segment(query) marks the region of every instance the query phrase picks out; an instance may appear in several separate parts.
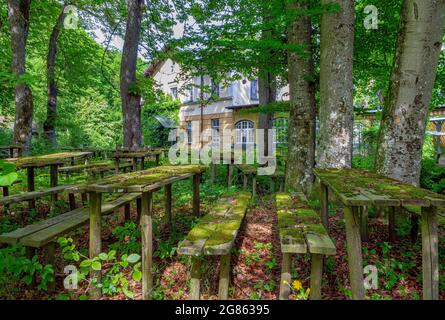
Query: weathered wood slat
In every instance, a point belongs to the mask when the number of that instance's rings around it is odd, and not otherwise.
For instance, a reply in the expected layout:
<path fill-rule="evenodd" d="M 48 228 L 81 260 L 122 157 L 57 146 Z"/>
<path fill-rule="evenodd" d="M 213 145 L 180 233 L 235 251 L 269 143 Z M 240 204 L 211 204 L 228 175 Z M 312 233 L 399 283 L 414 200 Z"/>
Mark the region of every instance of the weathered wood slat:
<path fill-rule="evenodd" d="M 59 186 L 38 191 L 29 192 L 10 196 L 6 197 L 0 198 L 0 204 L 9 204 L 18 203 L 30 200 L 32 200 L 36 199 L 55 194 L 61 193 L 68 190 L 69 189 L 74 189 L 77 187 L 75 186 L 66 185 L 64 186 Z"/>

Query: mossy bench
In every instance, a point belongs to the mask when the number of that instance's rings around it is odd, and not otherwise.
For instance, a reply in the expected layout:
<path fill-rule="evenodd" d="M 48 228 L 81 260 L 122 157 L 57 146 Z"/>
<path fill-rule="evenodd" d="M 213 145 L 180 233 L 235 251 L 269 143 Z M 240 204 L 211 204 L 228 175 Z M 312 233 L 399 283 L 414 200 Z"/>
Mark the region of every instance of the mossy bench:
<path fill-rule="evenodd" d="M 243 187 L 245 191 L 248 186 L 249 179 L 253 180 L 252 181 L 252 192 L 254 197 L 256 197 L 257 183 L 257 178 L 258 168 L 251 165 L 242 164 L 238 165 L 234 165 L 243 179 Z M 271 192 L 274 193 L 275 191 L 275 182 L 278 182 L 279 186 L 279 190 L 282 191 L 284 184 L 284 172 L 281 168 L 277 168 L 274 174 L 270 176 L 271 180 Z"/>
<path fill-rule="evenodd" d="M 310 275 L 311 297 L 312 301 L 321 299 L 321 290 L 323 261 L 324 255 L 336 255 L 336 247 L 321 222 L 319 215 L 310 207 L 304 194 L 300 193 L 291 194 L 285 193 L 278 193 L 276 196 L 276 204 L 278 216 L 278 224 L 281 246 L 281 250 L 283 255 L 280 288 L 280 300 L 285 300 L 289 299 L 290 292 L 291 274 L 292 254 L 311 254 L 311 277 Z"/>
<path fill-rule="evenodd" d="M 249 205 L 251 198 L 251 194 L 247 192 L 242 192 L 232 196 L 226 196 L 219 199 L 216 205 L 209 214 L 200 219 L 199 223 L 191 230 L 186 239 L 178 244 L 178 255 L 188 255 L 193 257 L 191 276 L 191 285 L 190 300 L 199 300 L 200 296 L 200 276 L 201 259 L 205 256 L 221 256 L 219 288 L 219 300 L 226 300 L 228 296 L 231 250 Z"/>
<path fill-rule="evenodd" d="M 45 258 L 47 263 L 53 264 L 55 246 L 54 245 L 57 238 L 83 225 L 89 221 L 89 208 L 79 208 L 74 210 L 31 225 L 26 226 L 11 232 L 0 235 L 0 243 L 10 244 L 15 243 L 19 243 L 26 247 L 28 257 L 34 256 L 36 249 L 45 248 Z M 141 193 L 129 193 L 114 200 L 103 204 L 101 208 L 102 215 L 108 215 L 112 213 L 117 209 L 128 205 L 133 201 L 141 197 Z"/>

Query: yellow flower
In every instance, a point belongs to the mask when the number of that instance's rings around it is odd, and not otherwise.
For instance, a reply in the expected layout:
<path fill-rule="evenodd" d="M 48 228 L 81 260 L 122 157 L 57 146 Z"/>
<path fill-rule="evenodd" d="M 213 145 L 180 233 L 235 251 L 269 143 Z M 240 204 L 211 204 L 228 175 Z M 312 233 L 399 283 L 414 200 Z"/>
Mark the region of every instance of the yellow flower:
<path fill-rule="evenodd" d="M 306 292 L 309 293 L 310 293 L 311 289 L 309 288 L 307 288 Z"/>
<path fill-rule="evenodd" d="M 303 288 L 301 281 L 297 280 L 295 280 L 294 282 L 293 280 L 292 286 L 294 290 L 299 291 Z"/>

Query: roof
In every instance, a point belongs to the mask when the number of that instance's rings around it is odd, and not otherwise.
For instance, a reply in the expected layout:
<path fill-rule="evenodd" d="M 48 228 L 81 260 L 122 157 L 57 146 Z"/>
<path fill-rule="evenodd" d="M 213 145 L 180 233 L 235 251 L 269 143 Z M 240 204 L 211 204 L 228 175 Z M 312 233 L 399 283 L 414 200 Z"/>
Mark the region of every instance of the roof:
<path fill-rule="evenodd" d="M 148 67 L 145 71 L 144 74 L 145 77 L 152 77 L 159 71 L 162 66 L 167 60 L 168 59 L 164 58 L 162 59 L 155 59 Z M 165 54 L 171 51 L 171 47 L 167 46 L 163 48 L 161 52 Z"/>
<path fill-rule="evenodd" d="M 258 104 L 250 104 L 248 105 L 235 105 L 226 107 L 226 109 L 234 110 L 243 109 L 258 107 L 260 105 Z"/>

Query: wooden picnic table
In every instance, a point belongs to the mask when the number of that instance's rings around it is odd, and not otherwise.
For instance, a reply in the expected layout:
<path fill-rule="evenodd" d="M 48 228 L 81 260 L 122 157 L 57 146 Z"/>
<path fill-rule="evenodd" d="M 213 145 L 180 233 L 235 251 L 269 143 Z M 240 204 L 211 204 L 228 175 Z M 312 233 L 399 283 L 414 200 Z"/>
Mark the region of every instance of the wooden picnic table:
<path fill-rule="evenodd" d="M 352 298 L 363 300 L 365 296 L 363 277 L 362 246 L 361 231 L 366 224 L 367 216 L 363 208 L 371 206 L 378 207 L 386 207 L 389 213 L 389 226 L 390 234 L 394 232 L 395 213 L 399 211 L 402 206 L 411 205 L 421 207 L 422 256 L 423 274 L 423 299 L 428 300 L 439 300 L 439 267 L 438 244 L 438 207 L 445 207 L 445 196 L 367 171 L 351 169 L 316 169 L 315 174 L 321 182 L 320 198 L 321 216 L 324 225 L 328 227 L 328 204 L 330 192 L 343 204 L 346 228 L 348 262 L 349 266 L 349 274 L 352 290 Z"/>
<path fill-rule="evenodd" d="M 35 169 L 39 168 L 50 167 L 50 187 L 53 188 L 58 186 L 58 167 L 70 160 L 72 164 L 76 158 L 85 158 L 91 155 L 91 152 L 68 152 L 64 153 L 59 153 L 30 157 L 23 157 L 6 159 L 6 161 L 15 165 L 17 170 L 27 170 L 27 189 L 29 193 L 35 191 Z M 30 200 L 30 208 L 35 208 L 35 200 Z M 53 193 L 53 201 L 57 201 L 58 195 Z"/>
<path fill-rule="evenodd" d="M 153 285 L 152 264 L 152 256 L 153 252 L 152 239 L 152 212 L 153 192 L 154 192 L 164 187 L 165 193 L 165 215 L 171 223 L 172 193 L 172 183 L 190 178 L 193 178 L 193 212 L 195 216 L 199 216 L 200 209 L 199 186 L 202 174 L 207 168 L 199 165 L 189 165 L 187 166 L 163 166 L 135 172 L 113 176 L 91 185 L 83 186 L 82 190 L 89 193 L 90 222 L 90 247 L 89 252 L 91 258 L 98 256 L 101 252 L 102 248 L 101 243 L 101 215 L 102 193 L 141 193 L 141 215 L 140 219 L 142 248 L 142 298 L 145 300 L 151 299 Z M 91 293 L 92 299 L 98 299 L 101 295 L 101 288 L 93 287 Z M 100 272 L 92 271 L 91 276 L 100 279 Z"/>
<path fill-rule="evenodd" d="M 23 147 L 16 145 L 10 145 L 8 146 L 0 146 L 0 150 L 8 150 L 9 152 L 9 156 L 10 158 L 14 158 L 15 154 L 14 153 L 15 150 L 17 150 L 17 156 L 21 156 L 23 148 Z"/>
<path fill-rule="evenodd" d="M 156 159 L 156 166 L 160 165 L 159 164 L 160 156 L 163 153 L 159 151 L 152 151 L 130 152 L 124 152 L 118 151 L 113 154 L 113 156 L 115 165 L 115 169 L 117 174 L 119 173 L 119 167 L 120 159 L 131 159 L 133 163 L 133 171 L 136 171 L 138 162 L 139 161 L 141 166 L 141 170 L 144 170 L 145 164 L 145 159 L 147 158 L 151 158 L 155 157 Z"/>

